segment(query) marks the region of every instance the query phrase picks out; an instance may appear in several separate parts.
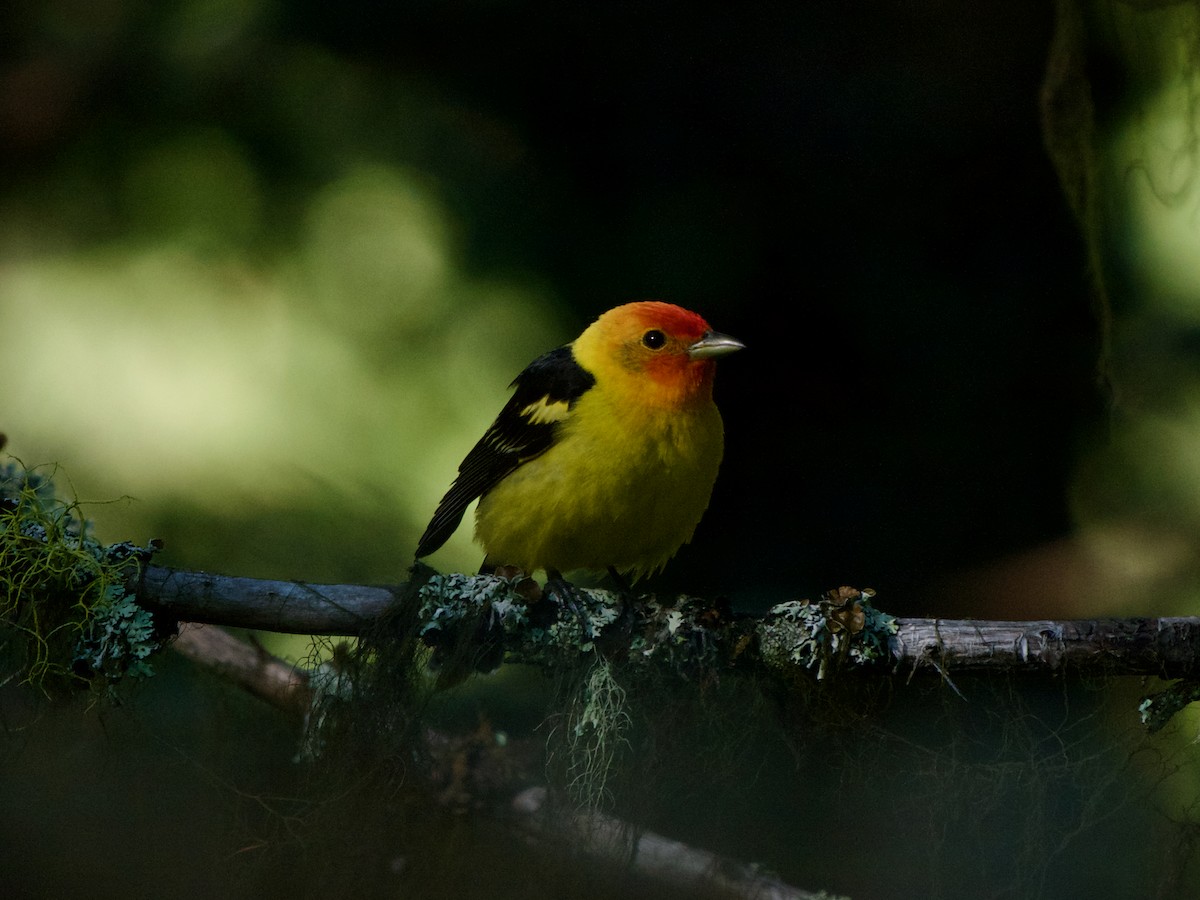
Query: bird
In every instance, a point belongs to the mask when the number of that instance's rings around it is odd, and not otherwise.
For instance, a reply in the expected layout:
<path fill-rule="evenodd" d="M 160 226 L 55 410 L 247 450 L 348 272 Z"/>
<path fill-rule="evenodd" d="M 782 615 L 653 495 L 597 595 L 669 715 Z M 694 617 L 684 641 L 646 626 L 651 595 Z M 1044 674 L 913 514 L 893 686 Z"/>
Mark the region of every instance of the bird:
<path fill-rule="evenodd" d="M 723 454 L 724 426 L 712 395 L 716 359 L 744 348 L 742 341 L 713 330 L 699 314 L 667 302 L 648 300 L 619 305 L 602 314 L 572 342 L 534 359 L 509 386 L 513 392 L 501 412 L 460 464 L 456 478 L 436 509 L 414 555 L 419 559 L 438 550 L 458 527 L 469 504 L 477 498 L 475 536 L 486 552 L 481 573 L 511 566 L 530 576 L 542 569 L 552 581 L 562 581 L 562 571 L 608 571 L 622 585 L 624 573 L 636 580 L 659 571 L 685 542 L 689 542 L 708 505 Z"/>

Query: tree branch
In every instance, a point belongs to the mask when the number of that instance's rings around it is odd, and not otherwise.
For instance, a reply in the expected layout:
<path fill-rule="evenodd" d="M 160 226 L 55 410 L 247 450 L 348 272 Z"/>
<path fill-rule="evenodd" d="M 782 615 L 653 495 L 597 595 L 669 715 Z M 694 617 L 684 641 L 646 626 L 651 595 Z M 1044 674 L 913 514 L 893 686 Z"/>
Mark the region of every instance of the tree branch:
<path fill-rule="evenodd" d="M 523 829 L 545 843 L 566 844 L 574 848 L 583 847 L 592 856 L 619 865 L 626 865 L 637 874 L 683 888 L 692 887 L 721 892 L 721 896 L 752 898 L 756 900 L 846 900 L 822 891 L 816 893 L 796 888 L 754 867 L 649 831 L 636 829 L 628 823 L 595 811 L 580 811 L 568 815 L 550 813 L 547 808 L 548 793 L 545 787 L 535 786 L 520 792 L 512 800 L 511 807 Z"/>
<path fill-rule="evenodd" d="M 240 639 L 220 628 L 196 623 L 183 623 L 170 647 L 178 653 L 207 668 L 272 706 L 303 717 L 308 712 L 312 699 L 307 673 L 270 654 L 263 647 Z"/>
<path fill-rule="evenodd" d="M 926 619 L 894 620 L 872 609 L 869 594 L 842 587 L 814 603 L 783 602 L 762 615 L 737 617 L 694 598 L 679 597 L 669 606 L 647 597 L 635 605 L 633 625 L 616 613 L 609 618 L 611 635 L 594 638 L 608 650 L 640 641 L 630 659 L 659 656 L 678 663 L 693 653 L 730 664 L 751 662 L 786 676 L 824 677 L 856 653 L 868 665 L 873 657 L 861 648 L 873 639 L 883 649 L 876 663 L 893 671 L 949 673 L 985 669 L 1194 677 L 1200 656 L 1200 618 L 1157 618 L 1015 622 Z M 313 698 L 307 675 L 248 643 L 214 628 L 186 624 L 187 619 L 301 633 L 359 634 L 397 603 L 454 602 L 460 588 L 480 620 L 493 617 L 511 657 L 540 652 L 526 631 L 581 636 L 596 610 L 576 610 L 559 625 L 527 627 L 544 597 L 527 583 L 512 584 L 510 593 L 490 593 L 503 579 L 442 578 L 432 595 L 396 588 L 304 584 L 181 572 L 151 566 L 140 580 L 138 601 L 185 622 L 174 649 L 226 676 L 265 701 L 294 713 L 306 712 Z M 550 849 L 563 839 L 598 859 L 633 865 L 642 875 L 680 885 L 716 886 L 734 896 L 808 900 L 814 896 L 733 861 L 640 829 L 594 811 L 550 811 L 545 805 L 546 789 L 512 784 L 508 796 L 519 827 Z M 1183 681 L 1183 689 L 1145 700 L 1141 711 L 1148 726 L 1154 729 L 1199 693 Z M 611 609 L 611 598 L 581 593 L 579 598 Z M 458 612 L 437 605 L 437 621 L 453 621 Z M 512 616 L 518 606 L 528 612 Z"/>
<path fill-rule="evenodd" d="M 139 602 L 148 607 L 158 609 L 179 620 L 287 633 L 333 635 L 353 635 L 361 633 L 398 599 L 403 589 L 354 585 L 322 585 L 219 575 L 153 566 L 147 566 L 137 587 Z"/>
<path fill-rule="evenodd" d="M 1087 674 L 1157 675 L 1166 678 L 1195 677 L 1200 671 L 1200 617 L 1144 617 L 1121 619 L 1023 621 L 987 621 L 935 619 L 900 619 L 891 647 L 892 656 L 901 668 L 932 664 L 954 670 L 994 668 L 1049 672 L 1065 670 Z"/>
<path fill-rule="evenodd" d="M 1153 675 L 1171 679 L 1200 676 L 1200 617 L 1144 617 L 1124 619 L 1021 621 L 987 621 L 922 618 L 895 619 L 895 633 L 886 637 L 887 657 L 896 670 L 941 672 L 992 669 L 1049 673 L 1067 671 L 1083 674 Z M 179 620 L 292 633 L 332 635 L 359 635 L 404 596 L 405 585 L 386 587 L 311 584 L 226 576 L 149 566 L 138 585 L 139 602 Z M 726 629 L 707 628 L 708 640 L 717 642 L 719 655 L 730 661 L 744 658 L 747 637 L 755 638 L 759 647 L 775 646 L 770 662 L 773 668 L 814 670 L 812 656 L 796 652 L 807 632 L 778 610 L 796 605 L 784 604 L 762 616 L 726 619 Z M 692 599 L 691 604 L 677 607 L 684 621 L 714 613 L 706 603 Z M 628 634 L 642 634 L 645 630 L 634 626 Z M 678 622 L 670 628 L 671 637 L 678 633 Z"/>
<path fill-rule="evenodd" d="M 680 888 L 698 888 L 705 892 L 718 891 L 724 896 L 761 900 L 839 900 L 831 895 L 797 889 L 752 866 L 665 837 L 596 811 L 555 812 L 548 802 L 548 791 L 544 786 L 526 787 L 505 778 L 506 767 L 501 762 L 487 782 L 499 779 L 512 801 L 495 814 L 505 818 L 515 815 L 517 827 L 551 853 L 564 844 L 609 864 L 625 866 L 641 876 Z M 171 647 L 198 664 L 207 667 L 266 702 L 289 713 L 307 713 L 312 697 L 307 674 L 252 644 L 215 627 L 185 624 Z M 432 769 L 458 773 L 456 781 L 469 782 L 453 759 L 461 750 L 461 742 L 444 737 L 429 743 L 434 758 L 446 756 Z M 446 802 L 459 798 L 463 785 L 440 792 Z M 488 754 L 463 754 L 476 765 L 487 765 Z"/>

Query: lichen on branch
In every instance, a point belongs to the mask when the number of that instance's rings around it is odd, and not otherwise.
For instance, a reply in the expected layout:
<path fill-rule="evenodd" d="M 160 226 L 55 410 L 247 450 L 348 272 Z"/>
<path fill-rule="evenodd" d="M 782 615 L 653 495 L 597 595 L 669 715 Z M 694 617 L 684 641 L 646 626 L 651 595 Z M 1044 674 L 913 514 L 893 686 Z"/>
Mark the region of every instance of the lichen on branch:
<path fill-rule="evenodd" d="M 144 676 L 152 674 L 149 658 L 162 640 L 151 612 L 137 603 L 136 593 L 130 586 L 157 548 L 124 542 L 104 546 L 93 536 L 91 523 L 82 516 L 80 502 L 59 500 L 54 489 L 54 467 L 27 468 L 17 459 L 0 463 L 0 664 L 5 678 L 13 677 L 46 690 L 83 686 L 99 679 L 114 681 L 125 675 Z"/>

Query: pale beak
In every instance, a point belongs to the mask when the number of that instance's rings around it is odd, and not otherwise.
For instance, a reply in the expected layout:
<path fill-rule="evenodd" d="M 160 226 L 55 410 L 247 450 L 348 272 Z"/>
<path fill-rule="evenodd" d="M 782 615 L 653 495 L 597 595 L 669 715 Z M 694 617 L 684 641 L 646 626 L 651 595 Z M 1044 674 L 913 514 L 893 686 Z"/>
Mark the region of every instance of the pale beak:
<path fill-rule="evenodd" d="M 688 347 L 687 352 L 692 359 L 706 359 L 720 357 L 744 348 L 744 344 L 731 336 L 708 330 L 701 339 Z"/>

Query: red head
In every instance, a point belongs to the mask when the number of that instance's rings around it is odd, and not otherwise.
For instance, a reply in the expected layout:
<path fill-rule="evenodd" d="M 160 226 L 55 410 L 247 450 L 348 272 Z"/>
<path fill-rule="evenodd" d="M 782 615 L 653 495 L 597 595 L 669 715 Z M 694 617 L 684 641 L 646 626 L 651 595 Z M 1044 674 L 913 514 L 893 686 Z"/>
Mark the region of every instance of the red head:
<path fill-rule="evenodd" d="M 710 399 L 716 357 L 741 349 L 744 345 L 732 338 L 713 331 L 701 316 L 678 306 L 658 301 L 641 301 L 617 307 L 603 314 L 572 345 L 578 362 L 600 379 L 625 379 L 632 398 L 646 405 L 676 407 Z"/>

